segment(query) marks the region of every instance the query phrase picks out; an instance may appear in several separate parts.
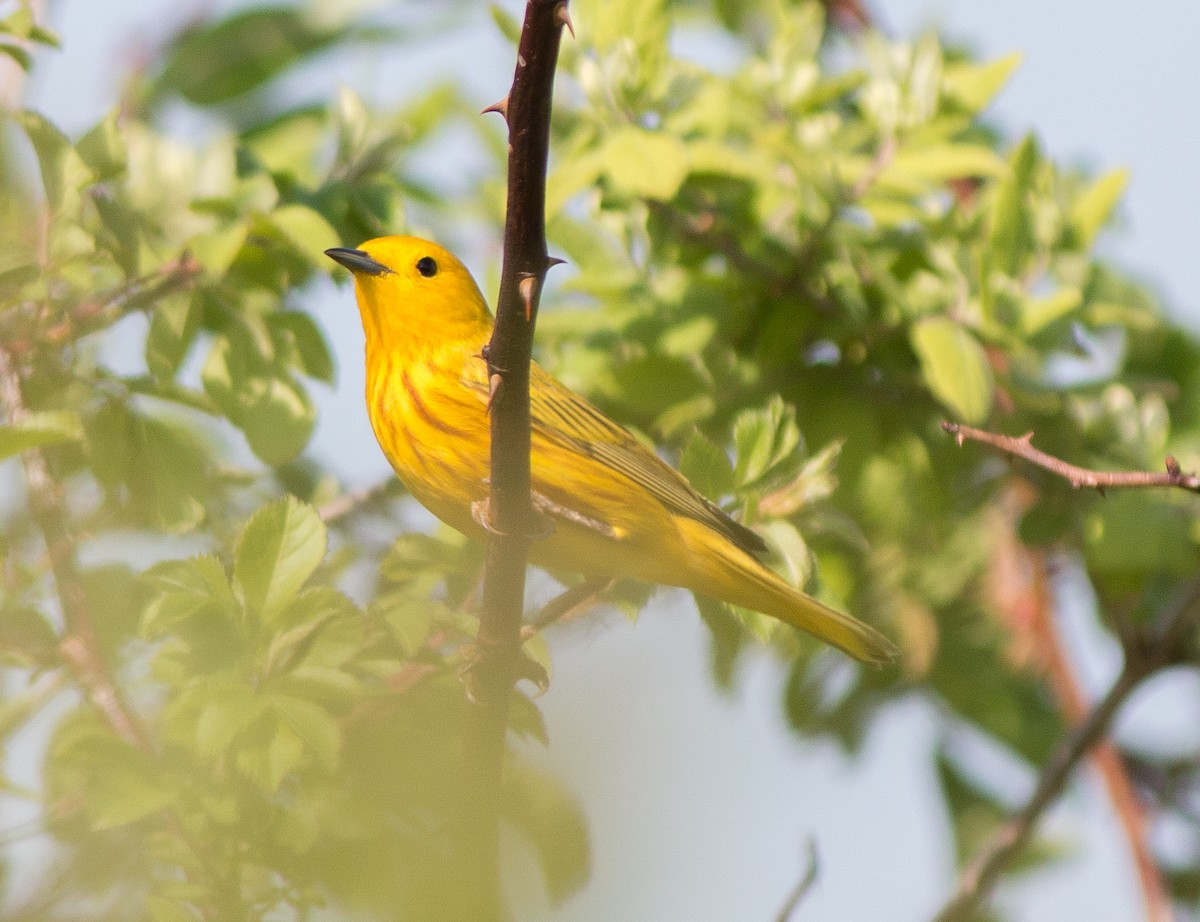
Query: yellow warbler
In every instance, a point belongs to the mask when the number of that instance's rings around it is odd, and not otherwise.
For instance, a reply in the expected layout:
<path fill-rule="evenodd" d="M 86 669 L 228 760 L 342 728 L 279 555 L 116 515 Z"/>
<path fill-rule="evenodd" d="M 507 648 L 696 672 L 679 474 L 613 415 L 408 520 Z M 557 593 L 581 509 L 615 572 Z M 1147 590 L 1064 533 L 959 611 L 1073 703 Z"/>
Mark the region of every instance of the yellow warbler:
<path fill-rule="evenodd" d="M 530 559 L 535 565 L 599 577 L 625 576 L 683 588 L 770 615 L 810 633 L 861 660 L 883 664 L 895 655 L 891 643 L 874 629 L 792 588 L 755 558 L 767 549 L 761 538 L 696 492 L 687 481 L 624 429 L 534 364 L 531 370 L 532 484 L 534 504 L 553 526 L 549 534 L 533 543 Z M 409 491 L 441 520 L 480 540 L 485 532 L 473 517 L 473 505 L 487 498 L 489 471 L 488 373 L 480 352 L 491 336 L 493 319 L 477 285 L 463 264 L 444 248 L 419 238 L 397 236 L 370 240 L 358 249 L 332 248 L 325 253 L 352 272 L 366 337 L 367 405 L 373 429 L 386 456 Z"/>

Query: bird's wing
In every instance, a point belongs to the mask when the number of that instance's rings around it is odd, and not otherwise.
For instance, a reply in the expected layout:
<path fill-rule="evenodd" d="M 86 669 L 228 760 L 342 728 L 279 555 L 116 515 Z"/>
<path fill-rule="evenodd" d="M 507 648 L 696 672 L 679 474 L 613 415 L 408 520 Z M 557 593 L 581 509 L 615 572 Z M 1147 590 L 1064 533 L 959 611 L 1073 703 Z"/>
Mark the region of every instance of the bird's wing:
<path fill-rule="evenodd" d="M 720 508 L 697 492 L 682 475 L 665 463 L 624 428 L 611 420 L 592 404 L 563 385 L 536 364 L 531 367 L 531 417 L 534 430 L 544 438 L 574 450 L 619 473 L 648 492 L 671 512 L 702 522 L 722 534 L 748 553 L 758 555 L 766 551 L 766 545 L 757 534 L 734 520 Z"/>

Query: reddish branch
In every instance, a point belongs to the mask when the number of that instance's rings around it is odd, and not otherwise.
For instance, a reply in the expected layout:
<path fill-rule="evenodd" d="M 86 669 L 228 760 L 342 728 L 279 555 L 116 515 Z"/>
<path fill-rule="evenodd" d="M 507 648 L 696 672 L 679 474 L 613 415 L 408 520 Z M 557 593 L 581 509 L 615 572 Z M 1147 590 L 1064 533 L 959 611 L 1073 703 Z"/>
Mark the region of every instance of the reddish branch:
<path fill-rule="evenodd" d="M 471 688 L 474 701 L 464 747 L 464 820 L 460 854 L 466 919 L 501 919 L 497 859 L 503 768 L 511 688 L 522 674 L 521 631 L 527 550 L 538 531 L 531 504 L 529 374 L 534 326 L 545 274 L 555 261 L 548 256 L 545 235 L 545 187 L 553 81 L 563 25 L 569 25 L 566 0 L 528 0 L 512 86 L 506 99 L 489 108 L 505 116 L 509 129 L 508 190 L 503 262 L 494 334 L 484 349 L 491 385 L 491 493 L 480 517 L 490 530 Z"/>
<path fill-rule="evenodd" d="M 28 489 L 28 500 L 32 519 L 44 539 L 60 602 L 65 629 L 59 645 L 62 658 L 92 704 L 125 741 L 144 750 L 149 747 L 141 728 L 123 701 L 105 663 L 96 635 L 92 610 L 80 576 L 61 485 L 52 477 L 44 454 L 37 448 L 21 453 Z M 8 352 L 0 347 L 0 404 L 11 423 L 19 424 L 28 414 L 16 369 Z"/>
<path fill-rule="evenodd" d="M 1149 922 L 1167 922 L 1171 918 L 1170 899 L 1150 848 L 1146 816 L 1120 754 L 1110 739 L 1099 740 L 1090 757 L 1100 774 L 1132 855 Z M 1038 648 L 1045 653 L 1049 679 L 1060 709 L 1070 726 L 1078 726 L 1087 720 L 1089 705 L 1056 626 L 1044 554 L 1030 551 L 1029 557 L 1033 567 L 1036 599 L 1033 627 Z"/>
<path fill-rule="evenodd" d="M 1090 711 L 1052 625 L 1049 598 L 1042 598 L 1035 627 L 1041 635 L 1048 653 L 1052 680 L 1066 715 L 1075 726 L 1043 768 L 1032 797 L 962 874 L 956 893 L 936 917 L 936 922 L 961 922 L 974 916 L 1001 876 L 1029 845 L 1042 814 L 1061 794 L 1080 761 L 1092 754 L 1101 770 L 1135 856 L 1149 919 L 1156 921 L 1170 918 L 1169 900 L 1146 843 L 1144 818 L 1116 749 L 1106 739 L 1118 709 L 1144 680 L 1162 669 L 1185 660 L 1200 619 L 1200 579 L 1189 584 L 1177 602 L 1149 633 L 1130 627 L 1121 634 L 1126 660 L 1121 674 L 1105 696 Z M 1174 459 L 1168 459 L 1166 474 L 1142 472 L 1096 472 L 1073 465 L 1031 447 L 1031 435 L 1014 438 L 945 422 L 942 427 L 962 441 L 978 441 L 1050 471 L 1077 487 L 1108 488 L 1166 486 L 1200 492 L 1200 479 L 1182 473 Z"/>
<path fill-rule="evenodd" d="M 955 437 L 960 446 L 966 441 L 976 441 L 993 447 L 1011 456 L 1020 458 L 1065 479 L 1075 488 L 1093 488 L 1103 493 L 1106 489 L 1161 487 L 1176 487 L 1192 492 L 1200 492 L 1200 476 L 1183 473 L 1177 461 L 1169 456 L 1165 459 L 1165 472 L 1117 471 L 1113 472 L 1095 471 L 1074 465 L 1034 448 L 1031 443 L 1033 432 L 1019 437 L 1006 436 L 951 422 L 942 422 L 942 428 Z"/>

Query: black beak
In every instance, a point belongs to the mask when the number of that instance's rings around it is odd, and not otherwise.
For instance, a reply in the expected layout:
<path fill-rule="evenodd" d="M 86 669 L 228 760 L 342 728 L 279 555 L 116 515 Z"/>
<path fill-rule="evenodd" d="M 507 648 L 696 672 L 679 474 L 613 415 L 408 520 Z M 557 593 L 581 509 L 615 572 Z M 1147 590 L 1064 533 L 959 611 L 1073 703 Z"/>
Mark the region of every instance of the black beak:
<path fill-rule="evenodd" d="M 354 273 L 361 273 L 373 276 L 380 276 L 391 273 L 391 269 L 376 260 L 364 251 L 351 248 L 334 247 L 324 251 L 327 256 Z"/>

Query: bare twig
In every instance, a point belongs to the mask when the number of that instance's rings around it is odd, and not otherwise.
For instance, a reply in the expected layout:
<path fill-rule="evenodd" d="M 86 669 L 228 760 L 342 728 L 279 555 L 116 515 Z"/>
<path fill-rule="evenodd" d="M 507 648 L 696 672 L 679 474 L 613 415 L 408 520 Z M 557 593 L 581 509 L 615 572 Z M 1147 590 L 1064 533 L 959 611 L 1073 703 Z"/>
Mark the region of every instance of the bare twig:
<path fill-rule="evenodd" d="M 1111 740 L 1106 738 L 1097 742 L 1090 759 L 1101 777 L 1133 858 L 1148 922 L 1169 922 L 1171 917 L 1170 900 L 1157 864 L 1151 852 L 1146 818 L 1120 754 Z M 1029 551 L 1030 564 L 1034 568 L 1036 601 L 1033 626 L 1037 646 L 1045 655 L 1050 682 L 1061 711 L 1071 725 L 1077 725 L 1086 720 L 1089 705 L 1056 625 L 1044 551 Z"/>
<path fill-rule="evenodd" d="M 109 327 L 127 314 L 152 307 L 166 295 L 188 288 L 203 269 L 190 254 L 185 254 L 148 273 L 131 280 L 113 290 L 80 300 L 63 311 L 48 313 L 45 304 L 27 304 L 16 306 L 5 313 L 3 324 L 0 328 L 0 340 L 15 357 L 40 346 L 56 347 Z"/>
<path fill-rule="evenodd" d="M 954 896 L 935 917 L 935 922 L 964 922 L 987 897 L 1003 873 L 1026 848 L 1044 811 L 1059 797 L 1078 764 L 1105 738 L 1119 709 L 1143 680 L 1161 669 L 1178 662 L 1184 652 L 1186 640 L 1195 632 L 1200 606 L 1200 579 L 1192 583 L 1162 620 L 1156 634 L 1135 637 L 1126 648 L 1126 661 L 1121 673 L 1104 697 L 1061 743 L 1049 762 L 1044 766 L 1033 794 L 1018 814 L 1003 827 L 993 840 L 963 873 Z"/>
<path fill-rule="evenodd" d="M 775 918 L 775 922 L 788 922 L 818 879 L 820 866 L 819 855 L 815 840 L 809 838 L 806 843 L 805 862 L 803 873 Z"/>
<path fill-rule="evenodd" d="M 568 23 L 566 0 L 528 0 L 512 86 L 504 103 L 491 108 L 503 115 L 509 124 L 508 192 L 503 261 L 495 330 L 484 351 L 493 388 L 491 403 L 491 493 L 480 517 L 490 530 L 472 686 L 474 701 L 464 749 L 464 819 L 460 849 L 465 919 L 497 920 L 502 916 L 497 866 L 503 766 L 511 691 L 521 672 L 520 634 L 528 548 L 537 530 L 531 502 L 529 374 L 534 324 L 545 274 L 554 263 L 548 256 L 545 237 L 545 187 L 553 81 L 563 25 Z"/>
<path fill-rule="evenodd" d="M 74 541 L 69 529 L 61 486 L 52 478 L 44 454 L 37 448 L 22 453 L 32 520 L 42 535 L 58 592 L 65 628 L 59 647 L 61 656 L 93 706 L 100 712 L 116 733 L 132 745 L 145 750 L 149 747 L 143 731 L 123 701 L 105 663 L 96 635 L 91 607 L 78 571 Z M 9 420 L 17 424 L 28 415 L 16 369 L 8 352 L 0 347 L 0 404 Z"/>
<path fill-rule="evenodd" d="M 1103 493 L 1106 489 L 1160 487 L 1176 487 L 1192 492 L 1200 492 L 1200 476 L 1183 473 L 1177 461 L 1171 455 L 1165 459 L 1165 472 L 1117 471 L 1113 472 L 1095 471 L 1074 465 L 1034 448 L 1031 443 L 1033 432 L 1019 437 L 1007 436 L 947 421 L 941 424 L 944 430 L 954 436 L 960 445 L 967 441 L 975 441 L 988 445 L 1014 457 L 1018 457 L 1065 479 L 1075 488 L 1093 488 Z"/>
<path fill-rule="evenodd" d="M 356 514 L 389 498 L 401 494 L 402 486 L 396 477 L 389 477 L 385 480 L 370 487 L 344 493 L 321 505 L 317 510 L 318 515 L 326 525 L 336 524 L 347 518 Z"/>

